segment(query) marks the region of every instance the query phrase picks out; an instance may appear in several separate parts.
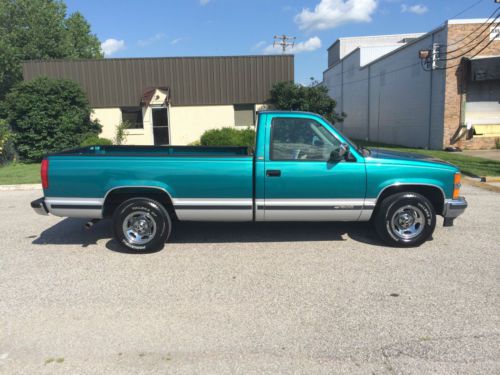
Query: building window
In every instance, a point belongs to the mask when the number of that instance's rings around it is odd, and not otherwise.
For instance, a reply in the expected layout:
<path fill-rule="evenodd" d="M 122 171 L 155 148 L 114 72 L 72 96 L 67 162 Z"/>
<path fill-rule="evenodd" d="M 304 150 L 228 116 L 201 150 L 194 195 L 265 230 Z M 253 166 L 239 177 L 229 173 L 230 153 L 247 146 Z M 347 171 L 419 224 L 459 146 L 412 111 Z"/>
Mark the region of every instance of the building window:
<path fill-rule="evenodd" d="M 255 104 L 235 104 L 234 106 L 235 126 L 255 126 Z"/>
<path fill-rule="evenodd" d="M 126 122 L 130 124 L 130 128 L 135 129 L 142 129 L 143 127 L 143 121 L 142 108 L 140 107 L 123 107 L 121 108 L 122 116 L 122 122 Z"/>

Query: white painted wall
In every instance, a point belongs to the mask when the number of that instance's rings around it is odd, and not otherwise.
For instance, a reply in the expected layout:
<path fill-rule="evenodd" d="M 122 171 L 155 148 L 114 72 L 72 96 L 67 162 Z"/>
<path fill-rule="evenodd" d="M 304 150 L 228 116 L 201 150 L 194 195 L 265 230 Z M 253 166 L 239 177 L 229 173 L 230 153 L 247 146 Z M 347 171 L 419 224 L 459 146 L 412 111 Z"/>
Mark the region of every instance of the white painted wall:
<path fill-rule="evenodd" d="M 207 130 L 235 126 L 233 105 L 223 105 L 221 106 L 169 106 L 169 120 L 170 142 L 174 145 L 186 145 L 199 140 L 202 134 Z M 154 141 L 153 137 L 152 108 L 148 107 L 143 110 L 143 129 L 130 129 L 126 131 L 127 136 L 124 144 L 133 145 L 153 145 Z M 101 108 L 93 110 L 92 119 L 98 119 L 103 127 L 100 136 L 105 138 L 114 139 L 116 132 L 116 126 L 121 123 L 122 118 L 120 108 Z M 261 104 L 255 104 L 255 111 L 266 109 L 268 106 Z"/>
<path fill-rule="evenodd" d="M 172 144 L 177 145 L 185 145 L 199 140 L 202 134 L 207 130 L 225 127 L 231 127 L 235 126 L 234 115 L 234 109 L 233 105 L 222 105 L 220 106 L 199 106 L 193 107 L 175 106 L 171 106 L 169 110 L 170 131 Z M 256 108 L 260 109 L 264 106 L 257 103 Z"/>
<path fill-rule="evenodd" d="M 115 136 L 116 130 L 116 126 L 121 123 L 122 117 L 120 108 L 97 108 L 93 110 L 91 116 L 91 120 L 95 121 L 96 119 L 102 126 L 102 130 L 99 137 L 107 138 L 112 140 Z"/>
<path fill-rule="evenodd" d="M 431 73 L 423 70 L 419 64 L 418 50 L 431 48 L 434 34 L 434 42 L 446 44 L 446 33 L 442 29 L 429 34 L 418 41 L 396 51 L 387 54 L 364 67 L 360 66 L 360 50 L 353 53 L 324 73 L 324 83 L 328 87 L 330 96 L 338 102 L 338 109 L 347 113 L 347 119 L 339 126 L 349 137 L 379 142 L 425 148 L 429 146 L 429 131 L 430 133 L 430 147 L 440 149 L 443 145 L 443 127 L 445 79 L 443 70 L 432 71 L 432 90 L 431 86 Z"/>
<path fill-rule="evenodd" d="M 122 119 L 121 108 L 94 108 L 91 117 L 92 120 L 98 120 L 102 126 L 102 130 L 99 136 L 103 138 L 107 138 L 113 141 L 116 135 L 116 127 L 121 123 Z M 125 144 L 136 145 L 146 145 L 153 144 L 152 129 L 151 109 L 147 109 L 145 113 L 143 109 L 144 125 L 144 129 L 129 129 L 125 131 L 126 137 Z"/>

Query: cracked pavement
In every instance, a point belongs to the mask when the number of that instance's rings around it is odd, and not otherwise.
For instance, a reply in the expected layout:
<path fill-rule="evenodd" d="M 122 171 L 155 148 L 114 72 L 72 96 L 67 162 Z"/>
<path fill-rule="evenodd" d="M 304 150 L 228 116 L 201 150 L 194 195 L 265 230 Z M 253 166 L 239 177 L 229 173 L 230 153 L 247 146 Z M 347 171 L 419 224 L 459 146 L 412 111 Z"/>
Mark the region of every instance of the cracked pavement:
<path fill-rule="evenodd" d="M 292 373 L 405 374 L 500 374 L 499 278 L 500 272 L 499 194 L 464 185 L 463 192 L 469 202 L 469 208 L 453 228 L 443 228 L 440 217 L 433 240 L 416 249 L 393 249 L 380 244 L 369 224 L 297 223 L 282 224 L 180 223 L 175 225 L 172 238 L 163 251 L 145 255 L 122 253 L 111 237 L 111 224 L 104 220 L 88 231 L 83 228 L 84 220 L 37 216 L 29 206 L 30 201 L 40 196 L 40 191 L 0 191 L 0 288 L 0 374 L 129 373 L 154 374 Z"/>

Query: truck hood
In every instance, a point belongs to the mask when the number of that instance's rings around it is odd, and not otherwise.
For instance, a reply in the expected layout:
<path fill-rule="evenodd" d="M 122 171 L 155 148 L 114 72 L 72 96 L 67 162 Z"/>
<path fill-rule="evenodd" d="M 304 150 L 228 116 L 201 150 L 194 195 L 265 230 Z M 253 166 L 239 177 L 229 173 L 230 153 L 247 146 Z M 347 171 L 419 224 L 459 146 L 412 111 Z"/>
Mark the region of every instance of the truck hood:
<path fill-rule="evenodd" d="M 371 159 L 376 162 L 381 162 L 385 161 L 390 162 L 398 162 L 402 163 L 409 162 L 420 162 L 454 167 L 453 165 L 442 160 L 434 157 L 419 154 L 402 152 L 397 151 L 381 150 L 378 149 L 376 150 L 371 149 L 371 153 L 368 159 Z"/>

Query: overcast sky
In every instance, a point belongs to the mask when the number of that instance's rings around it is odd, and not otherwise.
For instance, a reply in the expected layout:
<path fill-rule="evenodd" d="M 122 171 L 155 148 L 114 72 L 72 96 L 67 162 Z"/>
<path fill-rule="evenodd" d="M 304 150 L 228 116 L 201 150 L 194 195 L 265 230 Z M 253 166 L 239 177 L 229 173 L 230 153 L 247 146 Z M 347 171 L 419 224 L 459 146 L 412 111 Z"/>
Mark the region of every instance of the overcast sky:
<path fill-rule="evenodd" d="M 285 34 L 296 37 L 296 47 L 292 50 L 296 57 L 296 82 L 307 83 L 312 76 L 320 81 L 327 64 L 326 50 L 338 37 L 419 32 L 426 32 L 440 25 L 445 21 L 477 2 L 477 0 L 272 0 L 152 0 L 142 2 L 129 0 L 67 0 L 69 12 L 80 11 L 90 22 L 93 30 L 101 40 L 103 49 L 107 57 L 191 56 L 265 54 L 281 52 L 272 48 L 273 34 Z M 457 18 L 487 18 L 497 6 L 493 0 L 484 0 Z"/>

